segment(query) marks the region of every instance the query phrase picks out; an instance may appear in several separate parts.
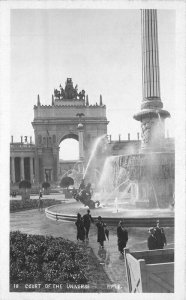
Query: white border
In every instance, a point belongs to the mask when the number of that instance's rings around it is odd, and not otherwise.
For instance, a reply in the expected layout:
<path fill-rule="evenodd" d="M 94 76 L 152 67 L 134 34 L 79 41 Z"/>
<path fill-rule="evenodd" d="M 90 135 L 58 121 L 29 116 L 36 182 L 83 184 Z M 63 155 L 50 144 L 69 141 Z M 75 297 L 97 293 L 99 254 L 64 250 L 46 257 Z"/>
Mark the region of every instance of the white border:
<path fill-rule="evenodd" d="M 176 186 L 175 191 L 176 199 L 175 218 L 176 216 L 175 239 L 175 243 L 176 253 L 175 258 L 176 262 L 175 267 L 175 294 L 107 294 L 77 294 L 80 298 L 88 297 L 92 299 L 103 297 L 109 297 L 131 299 L 181 299 L 186 299 L 186 257 L 185 252 L 186 246 L 185 242 L 186 236 L 186 229 L 185 185 L 186 181 L 185 178 L 186 174 L 185 169 L 186 165 L 185 154 L 186 139 L 185 128 L 185 98 L 185 85 L 186 79 L 185 64 L 186 60 L 185 33 L 186 24 L 185 19 L 185 1 L 113 1 L 66 1 L 49 1 L 45 0 L 43 1 L 14 1 L 0 2 L 0 101 L 0 168 L 0 178 L 1 186 L 0 190 L 1 200 L 1 211 L 0 224 L 1 232 L 0 263 L 1 267 L 0 272 L 0 298 L 4 300 L 13 299 L 31 299 L 35 298 L 40 299 L 47 297 L 47 299 L 56 299 L 76 297 L 76 294 L 69 294 L 13 293 L 9 293 L 9 246 L 9 197 L 8 193 L 9 189 L 9 143 L 10 139 L 9 122 L 9 105 L 11 105 L 11 99 L 9 99 L 10 81 L 10 9 L 17 9 L 91 9 L 138 9 L 142 8 L 171 9 L 176 9 L 176 88 L 176 97 L 177 109 L 176 114 L 177 118 L 176 127 L 176 154 L 175 158 L 176 166 Z"/>

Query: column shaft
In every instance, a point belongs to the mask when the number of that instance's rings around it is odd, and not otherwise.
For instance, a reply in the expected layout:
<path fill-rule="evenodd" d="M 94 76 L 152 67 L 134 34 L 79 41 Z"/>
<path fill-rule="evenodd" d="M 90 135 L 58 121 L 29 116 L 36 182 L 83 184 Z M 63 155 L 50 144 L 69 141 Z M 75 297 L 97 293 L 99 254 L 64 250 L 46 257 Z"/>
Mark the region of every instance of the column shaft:
<path fill-rule="evenodd" d="M 33 157 L 30 157 L 30 180 L 32 184 L 33 182 Z"/>
<path fill-rule="evenodd" d="M 20 167 L 21 171 L 21 180 L 24 180 L 25 179 L 24 170 L 24 157 L 21 157 L 21 169 Z"/>
<path fill-rule="evenodd" d="M 158 45 L 157 22 L 157 11 L 153 9 L 141 10 L 142 32 L 142 77 L 143 95 L 143 99 L 156 98 L 160 99 L 160 81 L 159 66 Z"/>
<path fill-rule="evenodd" d="M 12 183 L 15 183 L 15 158 L 13 157 L 11 157 L 11 175 Z"/>

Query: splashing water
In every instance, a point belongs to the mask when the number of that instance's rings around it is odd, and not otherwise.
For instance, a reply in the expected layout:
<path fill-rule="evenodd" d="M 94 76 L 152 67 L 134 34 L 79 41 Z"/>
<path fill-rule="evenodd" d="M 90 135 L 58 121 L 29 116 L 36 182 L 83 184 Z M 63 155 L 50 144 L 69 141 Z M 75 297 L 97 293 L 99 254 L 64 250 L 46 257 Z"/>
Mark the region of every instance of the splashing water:
<path fill-rule="evenodd" d="M 114 156 L 110 156 L 106 158 L 103 169 L 100 179 L 99 184 L 98 186 L 102 189 L 108 192 L 110 192 L 114 189 L 113 182 L 113 169 L 112 164 L 115 159 L 115 157 Z"/>
<path fill-rule="evenodd" d="M 159 111 L 156 111 L 156 112 L 158 116 L 159 122 L 159 126 L 160 128 L 163 124 L 162 119 L 160 115 Z"/>
<path fill-rule="evenodd" d="M 86 174 L 91 162 L 94 157 L 98 146 L 102 139 L 106 137 L 106 134 L 105 134 L 101 136 L 96 139 L 94 144 L 93 147 L 92 151 L 87 164 L 83 177 L 83 179 L 85 178 Z"/>
<path fill-rule="evenodd" d="M 115 201 L 115 207 L 117 213 L 118 211 L 118 198 L 116 196 L 114 203 Z"/>
<path fill-rule="evenodd" d="M 128 177 L 127 179 L 118 185 L 114 190 L 115 191 L 119 189 L 119 187 L 120 187 L 129 181 L 130 181 Z"/>
<path fill-rule="evenodd" d="M 157 197 L 153 183 L 151 181 L 151 186 L 152 186 L 155 198 L 156 202 L 157 208 L 159 208 L 159 205 Z"/>

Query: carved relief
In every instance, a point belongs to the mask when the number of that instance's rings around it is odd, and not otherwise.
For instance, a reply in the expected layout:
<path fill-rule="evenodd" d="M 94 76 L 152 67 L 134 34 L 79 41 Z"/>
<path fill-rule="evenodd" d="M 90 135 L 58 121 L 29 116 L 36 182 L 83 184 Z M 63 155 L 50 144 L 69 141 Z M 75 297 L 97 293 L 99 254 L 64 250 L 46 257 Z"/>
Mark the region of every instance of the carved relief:
<path fill-rule="evenodd" d="M 144 144 L 146 144 L 150 143 L 152 137 L 151 135 L 151 131 L 154 124 L 154 121 L 149 119 L 145 120 L 143 120 L 141 124 L 141 130 L 142 128 L 141 134 L 142 140 Z"/>
<path fill-rule="evenodd" d="M 43 137 L 43 143 L 45 147 L 46 145 L 46 137 Z"/>
<path fill-rule="evenodd" d="M 50 136 L 48 139 L 48 145 L 51 146 L 52 146 L 52 138 Z"/>
<path fill-rule="evenodd" d="M 55 146 L 56 142 L 56 135 L 53 135 L 53 143 Z"/>
<path fill-rule="evenodd" d="M 42 141 L 42 136 L 40 135 L 38 135 L 38 145 L 41 145 Z"/>

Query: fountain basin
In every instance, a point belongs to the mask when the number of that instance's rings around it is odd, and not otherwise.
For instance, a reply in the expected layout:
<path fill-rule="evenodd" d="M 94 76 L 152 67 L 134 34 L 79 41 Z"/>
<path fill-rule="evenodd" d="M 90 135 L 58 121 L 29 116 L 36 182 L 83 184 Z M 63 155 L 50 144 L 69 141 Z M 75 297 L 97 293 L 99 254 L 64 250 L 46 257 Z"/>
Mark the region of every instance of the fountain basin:
<path fill-rule="evenodd" d="M 109 225 L 117 226 L 120 219 L 124 220 L 125 226 L 128 227 L 151 227 L 156 225 L 157 218 L 158 220 L 159 218 L 161 226 L 166 227 L 174 227 L 174 212 L 169 209 L 154 209 L 150 210 L 142 209 L 131 209 L 119 208 L 117 212 L 114 206 L 107 207 L 100 207 L 91 211 L 91 215 L 96 222 L 98 216 L 102 216 L 103 220 Z M 56 205 L 46 208 L 45 211 L 46 217 L 47 217 L 55 221 L 70 221 L 75 222 L 78 212 L 83 216 L 86 212 L 88 207 L 84 207 L 81 203 L 77 202 L 72 203 L 65 203 L 60 205 Z"/>

